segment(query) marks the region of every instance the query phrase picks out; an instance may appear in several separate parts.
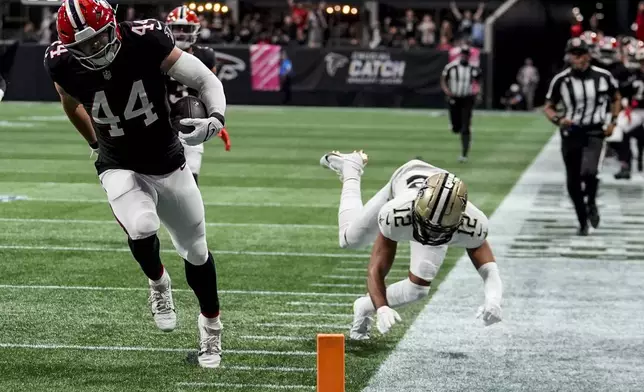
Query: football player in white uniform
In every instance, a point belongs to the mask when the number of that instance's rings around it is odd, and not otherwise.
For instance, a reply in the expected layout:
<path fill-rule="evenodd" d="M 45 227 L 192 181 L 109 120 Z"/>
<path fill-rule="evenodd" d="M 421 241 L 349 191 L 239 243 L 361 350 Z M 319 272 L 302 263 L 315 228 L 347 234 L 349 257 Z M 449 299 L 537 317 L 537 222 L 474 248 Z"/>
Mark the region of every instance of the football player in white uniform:
<path fill-rule="evenodd" d="M 469 202 L 465 183 L 451 173 L 417 159 L 409 161 L 395 171 L 390 180 L 366 205 L 362 205 L 360 182 L 364 167 L 369 157 L 361 151 L 347 154 L 336 152 L 327 153 L 320 160 L 321 165 L 336 172 L 343 183 L 338 217 L 339 225 L 339 242 L 341 248 L 360 248 L 373 242 L 372 254 L 368 269 L 368 295 L 354 301 L 354 317 L 350 332 L 350 338 L 356 340 L 368 340 L 373 315 L 377 313 L 377 327 L 382 334 L 387 333 L 400 317 L 394 308 L 420 300 L 428 295 L 431 282 L 435 277 L 445 257 L 449 245 L 464 247 L 484 282 L 485 303 L 479 309 L 477 317 L 481 317 L 486 326 L 501 321 L 502 283 L 492 250 L 486 239 L 488 232 L 488 219 L 479 209 Z M 384 280 L 394 261 L 398 242 L 409 241 L 411 249 L 411 260 L 408 278 L 386 287 Z"/>

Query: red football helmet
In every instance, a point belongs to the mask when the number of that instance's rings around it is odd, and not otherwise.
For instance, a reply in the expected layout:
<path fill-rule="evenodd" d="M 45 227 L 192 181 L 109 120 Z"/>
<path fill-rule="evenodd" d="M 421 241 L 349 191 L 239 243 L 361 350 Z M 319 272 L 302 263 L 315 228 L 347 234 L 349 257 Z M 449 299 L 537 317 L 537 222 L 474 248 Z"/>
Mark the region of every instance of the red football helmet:
<path fill-rule="evenodd" d="M 57 29 L 60 40 L 73 56 L 77 58 L 83 66 L 92 70 L 99 70 L 111 65 L 121 47 L 120 34 L 112 7 L 104 0 L 64 0 L 58 11 L 57 20 Z"/>
<path fill-rule="evenodd" d="M 179 6 L 169 13 L 166 22 L 169 27 L 170 27 L 175 38 L 176 45 L 181 49 L 185 50 L 191 47 L 197 40 L 197 35 L 201 26 L 200 21 L 196 13 L 185 6 Z"/>

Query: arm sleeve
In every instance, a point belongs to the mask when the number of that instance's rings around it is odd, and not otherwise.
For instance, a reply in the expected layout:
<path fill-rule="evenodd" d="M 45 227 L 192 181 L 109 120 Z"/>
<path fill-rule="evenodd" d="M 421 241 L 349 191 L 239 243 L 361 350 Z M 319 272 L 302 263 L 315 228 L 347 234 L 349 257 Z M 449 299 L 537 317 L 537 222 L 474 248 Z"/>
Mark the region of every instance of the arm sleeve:
<path fill-rule="evenodd" d="M 209 69 L 198 59 L 189 53 L 183 52 L 177 61 L 168 71 L 168 75 L 175 79 L 179 82 L 199 92 L 199 97 L 204 103 L 208 110 L 209 115 L 217 118 L 224 123 L 224 119 L 226 107 L 226 99 L 222 83 L 213 72 Z"/>
<path fill-rule="evenodd" d="M 557 104 L 561 99 L 560 89 L 561 87 L 561 80 L 563 80 L 559 77 L 556 77 L 556 78 L 552 80 L 549 86 L 549 88 L 546 95 L 546 100 L 550 101 L 555 104 Z"/>

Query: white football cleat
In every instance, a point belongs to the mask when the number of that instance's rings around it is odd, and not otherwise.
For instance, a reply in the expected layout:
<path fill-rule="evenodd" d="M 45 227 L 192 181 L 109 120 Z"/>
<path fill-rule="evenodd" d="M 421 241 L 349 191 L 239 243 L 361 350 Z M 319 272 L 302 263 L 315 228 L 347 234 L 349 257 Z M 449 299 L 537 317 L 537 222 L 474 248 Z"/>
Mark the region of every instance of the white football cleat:
<path fill-rule="evenodd" d="M 200 366 L 204 368 L 216 368 L 220 366 L 222 355 L 221 339 L 223 326 L 218 316 L 215 320 L 209 319 L 200 314 L 198 318 L 198 326 L 200 337 L 200 348 L 198 354 L 198 361 Z"/>
<path fill-rule="evenodd" d="M 352 340 L 356 340 L 360 341 L 369 339 L 369 333 L 373 324 L 373 319 L 372 315 L 362 309 L 361 310 L 360 302 L 364 297 L 357 299 L 354 303 L 353 307 L 354 315 L 352 324 L 350 329 L 349 338 Z"/>
<path fill-rule="evenodd" d="M 175 329 L 177 320 L 171 290 L 171 281 L 167 271 L 165 271 L 160 283 L 156 284 L 149 279 L 150 295 L 148 300 L 155 323 L 159 329 L 165 332 L 169 332 Z"/>
<path fill-rule="evenodd" d="M 361 150 L 346 154 L 337 151 L 333 151 L 326 154 L 320 159 L 320 165 L 336 172 L 342 181 L 343 178 L 343 171 L 346 165 L 348 164 L 358 171 L 359 175 L 362 175 L 363 169 L 366 165 L 368 161 L 368 155 Z"/>

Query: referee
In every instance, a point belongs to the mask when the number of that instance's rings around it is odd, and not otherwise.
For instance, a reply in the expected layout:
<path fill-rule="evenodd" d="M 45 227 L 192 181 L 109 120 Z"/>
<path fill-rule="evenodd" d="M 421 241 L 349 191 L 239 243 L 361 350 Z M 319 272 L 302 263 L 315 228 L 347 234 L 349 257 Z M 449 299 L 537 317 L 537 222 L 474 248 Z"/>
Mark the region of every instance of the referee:
<path fill-rule="evenodd" d="M 590 65 L 591 59 L 588 44 L 579 38 L 572 38 L 567 43 L 566 52 L 569 56 L 570 66 L 555 76 L 551 82 L 547 93 L 544 111 L 548 119 L 559 127 L 562 141 L 561 149 L 566 170 L 568 192 L 573 202 L 580 225 L 578 235 L 584 236 L 588 235 L 588 221 L 593 228 L 598 227 L 600 219 L 596 204 L 596 196 L 599 182 L 597 175 L 604 148 L 604 137 L 611 134 L 615 126 L 617 116 L 621 108 L 617 82 L 608 71 Z M 559 114 L 555 107 L 561 103 L 562 110 Z"/>
<path fill-rule="evenodd" d="M 479 67 L 471 65 L 469 61 L 470 57 L 470 48 L 466 45 L 462 45 L 460 52 L 460 58 L 446 65 L 442 72 L 441 81 L 441 87 L 448 98 L 449 106 L 449 114 L 453 132 L 461 134 L 462 152 L 459 162 L 466 162 L 470 147 L 471 135 L 471 124 L 472 114 L 476 96 L 478 92 L 478 82 L 482 73 Z"/>

